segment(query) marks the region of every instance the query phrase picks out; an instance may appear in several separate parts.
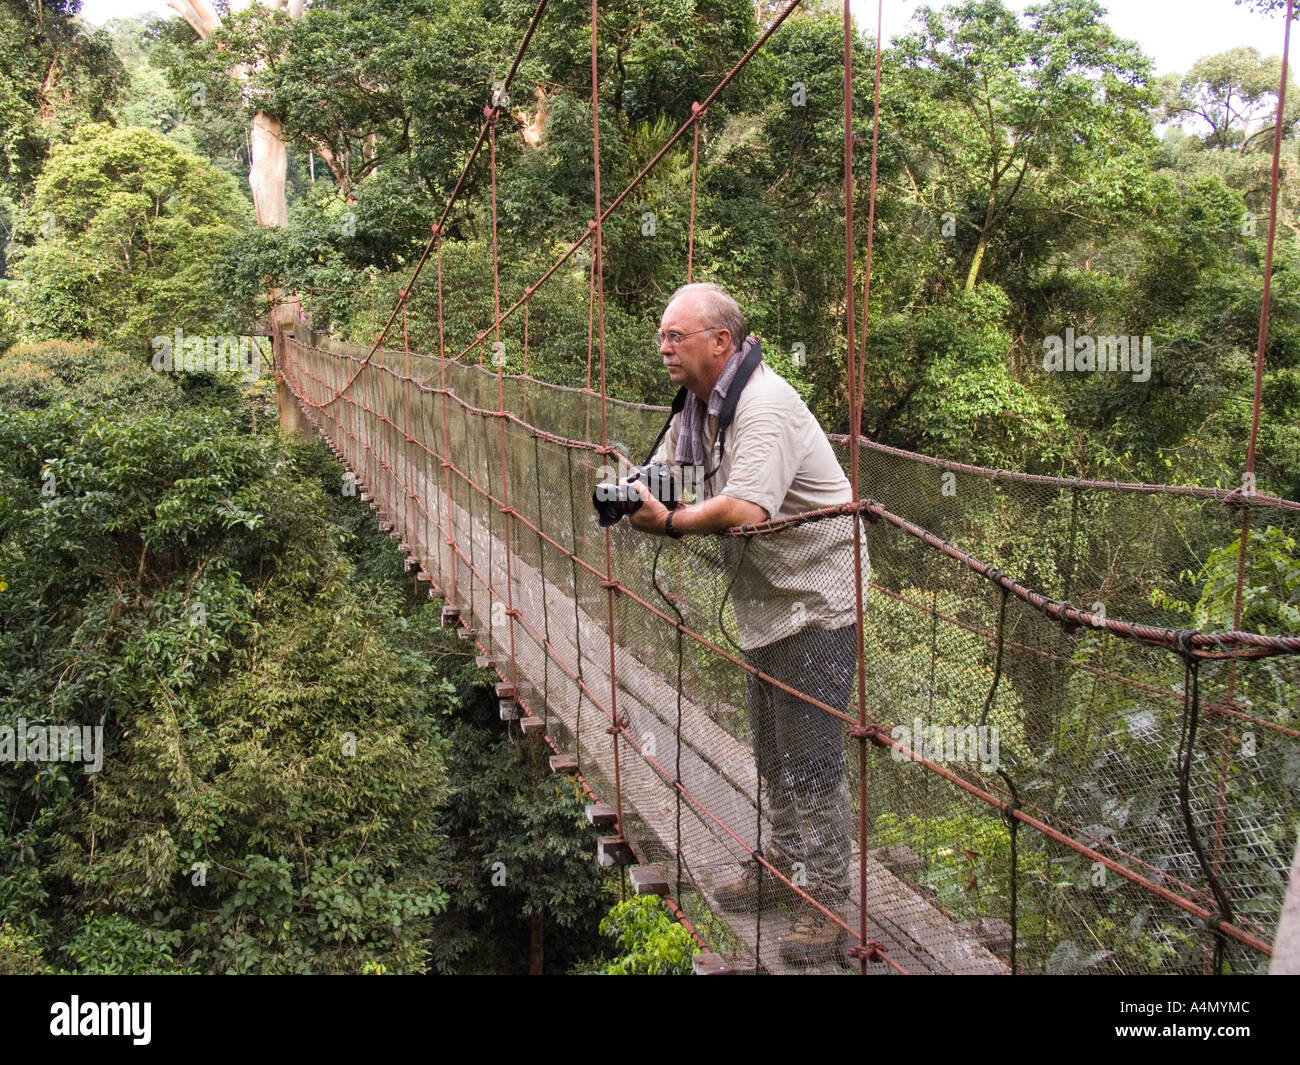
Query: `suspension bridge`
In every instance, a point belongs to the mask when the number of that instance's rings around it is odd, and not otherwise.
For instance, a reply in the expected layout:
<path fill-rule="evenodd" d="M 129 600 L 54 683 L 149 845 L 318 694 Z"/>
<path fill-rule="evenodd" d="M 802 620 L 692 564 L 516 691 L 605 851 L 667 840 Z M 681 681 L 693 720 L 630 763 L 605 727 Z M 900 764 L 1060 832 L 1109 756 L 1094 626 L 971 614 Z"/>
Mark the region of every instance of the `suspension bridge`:
<path fill-rule="evenodd" d="M 1297 538 L 1300 504 L 1251 490 L 1086 481 L 987 469 L 884 447 L 859 432 L 878 129 L 873 139 L 862 322 L 854 266 L 851 19 L 845 3 L 845 324 L 850 433 L 831 438 L 853 490 L 852 503 L 680 542 L 598 525 L 589 497 L 604 468 L 641 452 L 663 422 L 664 408 L 615 400 L 605 391 L 603 224 L 679 140 L 693 137 L 691 235 L 683 277 L 694 275 L 694 194 L 701 122 L 710 105 L 799 4 L 787 6 L 624 190 L 602 200 L 595 1 L 592 10 L 593 219 L 550 268 L 503 307 L 496 212 L 496 127 L 501 105 L 488 104 L 478 138 L 424 251 L 373 344 L 348 343 L 318 331 L 296 298 L 280 302 L 272 317 L 283 424 L 305 419 L 332 449 L 406 557 L 408 568 L 498 680 L 503 726 L 550 744 L 552 770 L 574 774 L 589 794 L 602 863 L 621 869 L 631 890 L 661 894 L 699 941 L 702 972 L 789 972 L 779 948 L 796 908 L 773 897 L 737 914 L 717 904 L 717 890 L 749 862 L 765 868 L 787 897 L 821 909 L 844 930 L 843 956 L 798 970 L 862 974 L 1265 971 L 1286 889 L 1300 789 L 1300 635 L 1246 631 L 1252 548 L 1262 535 Z M 854 802 L 853 887 L 847 906 L 832 911 L 763 853 L 771 836 L 745 711 L 749 683 L 774 683 L 841 726 Z M 738 646 L 733 591 L 746 552 L 774 552 L 807 568 L 810 593 L 853 585 L 860 643 L 855 692 L 847 712 L 763 672 Z M 528 375 L 528 315 L 534 295 L 585 244 L 590 258 L 591 355 L 585 388 L 546 382 Z M 450 336 L 444 326 L 443 248 L 447 220 L 476 165 L 489 169 L 494 304 L 473 336 Z M 1198 632 L 1169 604 L 1180 572 L 1203 572 L 1216 563 L 1235 581 L 1232 627 Z M 411 293 L 430 271 L 439 320 L 437 351 L 412 351 L 406 321 Z M 818 568 L 816 529 L 847 522 L 867 547 L 847 573 Z M 522 317 L 523 374 L 508 374 L 490 358 L 507 322 Z M 1277 135 L 1258 367 L 1266 338 L 1277 196 Z M 954 757 L 954 746 L 996 728 L 997 756 Z M 540 0 L 502 84 L 507 91 L 548 4 Z M 1253 476 L 1260 404 L 1258 375 L 1246 469 Z"/>

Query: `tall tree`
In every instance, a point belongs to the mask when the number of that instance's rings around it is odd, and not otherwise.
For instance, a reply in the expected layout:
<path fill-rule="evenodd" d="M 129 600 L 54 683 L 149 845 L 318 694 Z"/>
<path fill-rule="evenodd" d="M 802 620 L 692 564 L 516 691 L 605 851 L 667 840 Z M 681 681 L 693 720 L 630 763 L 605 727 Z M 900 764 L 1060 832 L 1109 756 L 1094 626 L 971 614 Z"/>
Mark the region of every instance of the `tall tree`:
<path fill-rule="evenodd" d="M 259 224 L 284 228 L 288 223 L 288 212 L 285 191 L 288 157 L 280 116 L 255 107 L 250 126 L 250 162 L 249 183 Z M 168 0 L 168 6 L 177 11 L 193 29 L 200 39 L 207 40 L 223 28 L 222 20 L 209 0 Z M 302 16 L 305 0 L 272 0 L 271 10 L 282 12 L 291 20 Z M 250 75 L 265 59 L 250 63 L 236 59 L 231 66 L 231 75 L 247 87 Z M 268 29 L 279 29 L 273 20 L 268 20 Z"/>
<path fill-rule="evenodd" d="M 31 247 L 22 248 L 14 270 L 19 324 L 27 339 L 98 338 L 145 351 L 151 335 L 170 334 L 176 326 L 198 333 L 220 324 L 224 295 L 214 264 L 248 215 L 234 179 L 156 133 L 141 129 L 119 130 L 92 124 L 80 128 L 70 143 L 53 149 L 38 182 L 28 217 L 34 222 Z"/>
<path fill-rule="evenodd" d="M 942 105 L 933 122 L 915 122 L 905 136 L 937 164 L 937 180 L 946 186 L 953 213 L 974 235 L 964 287 L 969 291 L 977 284 L 989 245 L 1015 209 L 1032 197 L 1040 210 L 1079 214 L 1093 196 L 1110 202 L 1123 197 L 1123 158 L 1152 137 L 1147 112 L 1155 100 L 1147 84 L 1151 65 L 1134 43 L 1119 39 L 1102 21 L 1104 10 L 1092 0 L 1054 0 L 1028 9 L 1021 19 L 998 0 L 969 0 L 940 10 L 925 7 L 916 14 L 923 28 L 898 41 L 898 52 L 909 74 L 918 117 L 930 110 L 930 101 Z"/>
<path fill-rule="evenodd" d="M 102 31 L 86 32 L 77 17 L 82 0 L 0 0 L 0 68 L 5 72 L 0 84 L 0 189 L 16 200 L 28 193 L 51 142 L 83 120 L 108 121 L 112 105 L 122 91 L 126 73 L 114 53 L 108 35 Z"/>
<path fill-rule="evenodd" d="M 1204 146 L 1215 149 L 1235 149 L 1243 155 L 1257 148 L 1271 148 L 1271 136 L 1275 123 L 1281 64 L 1279 57 L 1263 57 L 1254 47 L 1237 47 L 1225 52 L 1200 58 L 1184 77 L 1173 75 L 1161 80 L 1161 90 L 1165 116 L 1177 122 L 1203 122 L 1210 129 L 1203 136 Z M 1300 121 L 1300 91 L 1293 84 L 1289 86 L 1284 125 L 1294 129 Z"/>

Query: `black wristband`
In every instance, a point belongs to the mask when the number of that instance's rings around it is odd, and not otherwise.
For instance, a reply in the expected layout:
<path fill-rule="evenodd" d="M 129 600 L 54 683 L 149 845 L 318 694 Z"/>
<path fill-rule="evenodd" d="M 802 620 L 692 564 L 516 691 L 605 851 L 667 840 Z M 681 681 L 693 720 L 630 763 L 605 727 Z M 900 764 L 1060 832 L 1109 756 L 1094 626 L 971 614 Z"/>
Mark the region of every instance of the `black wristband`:
<path fill-rule="evenodd" d="M 666 517 L 664 532 L 668 537 L 675 539 L 681 539 L 684 535 L 683 531 L 675 530 L 672 523 L 673 513 L 670 509 Z"/>

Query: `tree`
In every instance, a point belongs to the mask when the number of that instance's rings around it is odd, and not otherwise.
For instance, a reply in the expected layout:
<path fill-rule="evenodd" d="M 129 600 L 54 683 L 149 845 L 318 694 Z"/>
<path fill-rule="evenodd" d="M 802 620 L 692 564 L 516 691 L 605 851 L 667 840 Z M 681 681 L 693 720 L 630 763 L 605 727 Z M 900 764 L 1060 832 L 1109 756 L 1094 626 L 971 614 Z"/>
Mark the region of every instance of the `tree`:
<path fill-rule="evenodd" d="M 29 195 L 48 149 L 83 121 L 108 121 L 113 104 L 123 90 L 126 73 L 114 54 L 108 34 L 102 31 L 86 32 L 77 18 L 82 0 L 0 0 L 0 67 L 6 74 L 0 81 L 0 199 L 16 202 Z"/>
<path fill-rule="evenodd" d="M 594 859 L 595 843 L 584 817 L 584 798 L 573 779 L 547 772 L 535 751 L 520 750 L 517 739 L 501 737 L 490 698 L 466 701 L 464 718 L 451 733 L 447 766 L 452 793 L 439 818 L 438 830 L 449 842 L 436 875 L 455 901 L 435 927 L 435 963 L 439 972 L 502 971 L 561 971 L 594 952 L 596 923 L 608 903 L 601 889 L 602 875 Z"/>
<path fill-rule="evenodd" d="M 282 125 L 279 117 L 262 109 L 246 95 L 246 101 L 251 102 L 249 182 L 258 223 L 266 226 L 285 227 L 288 223 L 285 185 L 287 170 L 287 150 L 282 137 Z M 241 29 L 251 24 L 261 31 L 256 36 L 267 44 L 263 56 L 254 59 L 251 66 L 236 58 L 229 71 L 237 81 L 247 84 L 250 73 L 278 50 L 285 29 L 274 14 L 281 11 L 287 19 L 301 18 L 305 0 L 275 0 L 275 9 L 262 9 L 250 12 L 241 23 Z M 219 52 L 224 42 L 218 32 L 224 29 L 222 19 L 208 0 L 169 0 L 168 5 L 178 12 L 203 41 L 213 38 L 212 44 Z"/>
<path fill-rule="evenodd" d="M 156 133 L 137 129 L 117 130 L 100 124 L 81 127 L 70 143 L 54 149 L 38 182 L 29 218 L 41 222 L 23 234 L 34 243 L 20 250 L 15 272 L 20 332 L 29 339 L 86 337 L 107 340 L 145 352 L 151 335 L 172 334 L 177 327 L 195 333 L 231 331 L 218 326 L 225 314 L 217 264 L 249 213 L 232 179 Z"/>
<path fill-rule="evenodd" d="M 251 436 L 226 406 L 233 396 L 190 391 L 124 355 L 67 345 L 13 349 L 0 359 L 0 574 L 0 725 L 59 723 L 103 727 L 103 773 L 65 762 L 0 764 L 0 968 L 33 955 L 4 926 L 38 938 L 50 959 L 63 954 L 79 971 L 351 972 L 370 966 L 413 973 L 425 969 L 433 918 L 448 902 L 431 865 L 442 844 L 434 823 L 446 794 L 443 741 L 434 726 L 450 700 L 428 652 L 440 633 L 435 603 L 403 616 L 392 596 L 355 569 L 306 458 L 273 435 Z M 54 403 L 21 380 L 58 381 Z"/>
<path fill-rule="evenodd" d="M 1170 75 L 1160 82 L 1165 116 L 1176 121 L 1199 120 L 1210 128 L 1203 138 L 1204 147 L 1222 150 L 1232 148 L 1244 155 L 1257 149 L 1271 149 L 1271 135 L 1275 125 L 1281 62 L 1278 57 L 1262 57 L 1254 47 L 1239 47 L 1199 59 L 1185 76 Z M 1292 128 L 1300 121 L 1300 86 L 1290 85 L 1283 129 Z"/>
<path fill-rule="evenodd" d="M 1117 38 L 1101 20 L 1104 11 L 1094 0 L 1053 0 L 1026 10 L 1023 23 L 998 0 L 969 0 L 939 11 L 926 7 L 916 13 L 923 28 L 898 41 L 899 57 L 907 70 L 917 120 L 902 131 L 904 143 L 915 144 L 914 163 L 923 166 L 927 156 L 935 167 L 929 177 L 942 186 L 949 209 L 974 236 L 964 287 L 969 291 L 977 284 L 989 245 L 1026 200 L 1047 214 L 1086 215 L 1094 208 L 1121 207 L 1129 196 L 1127 165 L 1135 146 L 1152 143 L 1147 111 L 1155 100 L 1146 84 L 1151 65 L 1134 44 Z"/>

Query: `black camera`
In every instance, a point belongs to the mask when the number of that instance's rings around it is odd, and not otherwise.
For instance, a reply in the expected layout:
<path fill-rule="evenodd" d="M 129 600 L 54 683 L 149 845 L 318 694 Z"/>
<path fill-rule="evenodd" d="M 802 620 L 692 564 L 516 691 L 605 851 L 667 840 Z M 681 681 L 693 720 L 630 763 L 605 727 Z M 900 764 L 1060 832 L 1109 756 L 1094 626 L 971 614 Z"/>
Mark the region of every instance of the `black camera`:
<path fill-rule="evenodd" d="M 651 463 L 630 469 L 626 484 L 603 482 L 597 485 L 592 496 L 592 503 L 599 516 L 599 524 L 603 527 L 613 526 L 624 516 L 632 513 L 642 505 L 643 500 L 635 486 L 638 482 L 646 485 L 652 495 L 669 509 L 675 509 L 680 503 L 680 474 L 667 465 Z"/>

